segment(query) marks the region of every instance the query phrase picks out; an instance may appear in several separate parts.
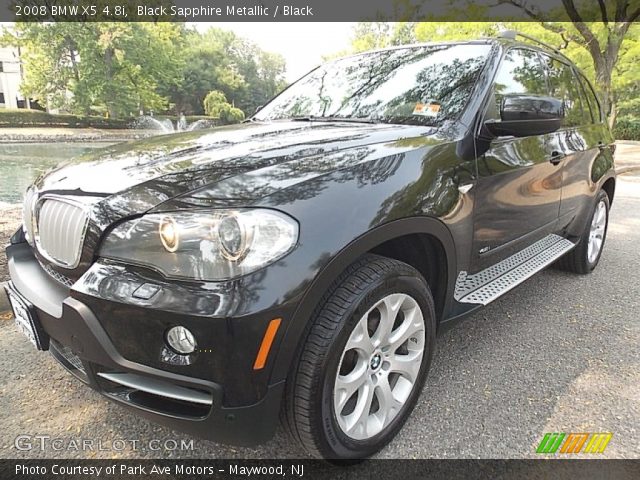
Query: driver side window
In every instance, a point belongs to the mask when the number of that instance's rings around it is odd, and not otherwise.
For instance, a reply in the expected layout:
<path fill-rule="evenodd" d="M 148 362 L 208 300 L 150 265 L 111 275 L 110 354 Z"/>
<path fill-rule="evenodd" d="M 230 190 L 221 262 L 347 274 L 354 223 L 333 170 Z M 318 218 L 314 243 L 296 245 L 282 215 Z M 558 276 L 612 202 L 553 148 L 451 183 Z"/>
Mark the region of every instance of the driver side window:
<path fill-rule="evenodd" d="M 544 96 L 548 95 L 545 71 L 539 56 L 534 50 L 515 48 L 508 51 L 505 56 L 496 76 L 494 84 L 494 91 L 496 103 L 496 111 L 499 111 L 502 100 L 505 95 L 514 94 L 537 95 Z"/>

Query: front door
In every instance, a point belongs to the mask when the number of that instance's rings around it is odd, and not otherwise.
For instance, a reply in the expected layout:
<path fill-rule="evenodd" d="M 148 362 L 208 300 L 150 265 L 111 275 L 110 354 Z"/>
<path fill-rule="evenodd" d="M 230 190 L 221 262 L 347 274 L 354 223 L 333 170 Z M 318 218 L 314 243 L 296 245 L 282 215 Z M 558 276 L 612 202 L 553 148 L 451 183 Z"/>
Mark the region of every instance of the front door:
<path fill-rule="evenodd" d="M 562 153 L 555 149 L 555 134 L 548 134 L 521 138 L 505 137 L 493 140 L 486 151 L 478 157 L 478 179 L 475 192 L 474 235 L 472 261 L 474 271 L 478 271 L 509 256 L 553 231 L 558 219 L 562 185 Z M 513 48 L 507 52 L 501 63 L 494 84 L 493 98 L 485 119 L 499 117 L 499 105 L 503 95 L 512 94 L 549 95 L 545 70 L 537 51 L 525 48 Z"/>

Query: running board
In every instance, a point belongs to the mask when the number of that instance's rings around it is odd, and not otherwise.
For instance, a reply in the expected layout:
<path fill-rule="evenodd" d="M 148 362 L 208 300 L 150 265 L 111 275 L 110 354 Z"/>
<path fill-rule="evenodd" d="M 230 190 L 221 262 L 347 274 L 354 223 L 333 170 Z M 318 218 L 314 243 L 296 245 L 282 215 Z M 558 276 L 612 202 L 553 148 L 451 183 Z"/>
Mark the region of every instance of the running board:
<path fill-rule="evenodd" d="M 455 284 L 454 298 L 459 302 L 486 305 L 518 285 L 552 263 L 574 247 L 574 243 L 558 235 L 550 234 L 528 247 L 494 265 L 469 276 L 466 271 L 461 271 Z"/>

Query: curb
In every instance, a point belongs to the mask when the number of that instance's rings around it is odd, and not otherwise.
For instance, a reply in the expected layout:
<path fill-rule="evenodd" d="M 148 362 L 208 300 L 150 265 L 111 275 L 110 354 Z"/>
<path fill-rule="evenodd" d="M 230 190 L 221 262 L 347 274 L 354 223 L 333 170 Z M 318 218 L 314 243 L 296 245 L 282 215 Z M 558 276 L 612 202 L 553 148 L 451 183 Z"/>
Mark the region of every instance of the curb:
<path fill-rule="evenodd" d="M 639 171 L 640 171 L 640 165 L 636 165 L 638 166 L 627 166 L 616 169 L 616 175 L 621 175 L 632 172 Z"/>
<path fill-rule="evenodd" d="M 6 282 L 0 282 L 0 315 L 5 314 L 3 313 L 11 312 L 11 307 L 4 288 Z"/>

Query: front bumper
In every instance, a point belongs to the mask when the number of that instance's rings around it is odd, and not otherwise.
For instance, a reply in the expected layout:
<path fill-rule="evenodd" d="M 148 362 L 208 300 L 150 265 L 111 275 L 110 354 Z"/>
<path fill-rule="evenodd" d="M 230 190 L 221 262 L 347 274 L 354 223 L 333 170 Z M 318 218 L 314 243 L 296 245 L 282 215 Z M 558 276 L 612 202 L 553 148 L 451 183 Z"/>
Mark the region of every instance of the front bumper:
<path fill-rule="evenodd" d="M 217 317 L 205 313 L 200 302 L 181 304 L 182 312 L 157 309 L 158 304 L 147 303 L 131 298 L 130 291 L 149 281 L 148 276 L 107 265 L 97 265 L 70 288 L 55 280 L 41 267 L 27 243 L 17 243 L 7 248 L 11 281 L 8 287 L 33 304 L 43 329 L 51 338 L 49 350 L 64 367 L 91 387 L 107 397 L 160 424 L 204 438 L 239 445 L 252 445 L 265 442 L 272 437 L 277 425 L 285 381 L 269 382 L 269 368 L 254 372 L 252 364 L 268 321 L 275 316 L 282 317 L 287 310 L 284 305 L 239 318 Z M 164 332 L 169 325 L 181 324 L 192 330 L 203 341 L 204 353 L 195 354 L 188 365 L 163 364 L 161 352 Z M 166 298 L 189 298 L 201 292 L 202 286 L 161 284 L 161 294 L 156 302 L 166 302 Z M 222 298 L 217 291 L 217 302 L 231 302 L 231 298 Z M 231 287 L 229 296 L 236 290 Z M 277 340 L 271 349 L 277 348 Z"/>

